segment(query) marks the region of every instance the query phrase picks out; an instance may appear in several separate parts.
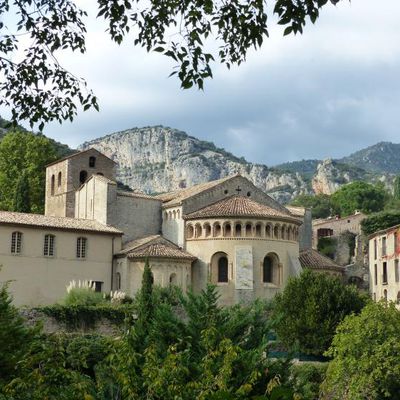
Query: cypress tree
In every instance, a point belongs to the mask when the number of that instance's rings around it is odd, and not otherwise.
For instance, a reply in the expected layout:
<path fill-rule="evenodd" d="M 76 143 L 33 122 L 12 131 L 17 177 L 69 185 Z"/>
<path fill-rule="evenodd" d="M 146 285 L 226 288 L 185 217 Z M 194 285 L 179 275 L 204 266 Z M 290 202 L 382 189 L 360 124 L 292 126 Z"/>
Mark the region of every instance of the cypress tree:
<path fill-rule="evenodd" d="M 27 213 L 31 212 L 30 194 L 30 190 L 28 178 L 25 172 L 23 172 L 18 179 L 16 186 L 15 193 L 13 209 L 14 211 Z"/>
<path fill-rule="evenodd" d="M 394 181 L 394 199 L 399 200 L 400 200 L 400 176 L 397 176 Z"/>
<path fill-rule="evenodd" d="M 142 287 L 140 292 L 138 308 L 138 320 L 139 320 L 146 325 L 149 323 L 152 318 L 154 305 L 153 304 L 153 295 L 152 291 L 153 287 L 153 275 L 150 268 L 148 259 L 146 259 L 142 279 Z"/>

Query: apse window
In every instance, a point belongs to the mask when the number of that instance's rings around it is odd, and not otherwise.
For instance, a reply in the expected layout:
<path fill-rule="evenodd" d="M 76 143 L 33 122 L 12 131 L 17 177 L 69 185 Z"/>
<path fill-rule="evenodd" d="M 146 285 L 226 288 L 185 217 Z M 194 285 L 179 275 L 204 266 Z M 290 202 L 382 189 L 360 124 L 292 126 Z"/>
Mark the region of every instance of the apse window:
<path fill-rule="evenodd" d="M 228 281 L 228 261 L 226 257 L 221 257 L 218 261 L 218 282 L 221 283 L 227 283 Z"/>

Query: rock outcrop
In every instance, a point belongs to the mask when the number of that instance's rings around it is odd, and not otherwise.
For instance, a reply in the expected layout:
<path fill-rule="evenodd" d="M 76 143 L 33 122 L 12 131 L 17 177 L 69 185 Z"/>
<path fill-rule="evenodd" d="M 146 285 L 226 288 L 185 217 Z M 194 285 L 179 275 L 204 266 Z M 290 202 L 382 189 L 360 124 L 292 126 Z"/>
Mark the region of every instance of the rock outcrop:
<path fill-rule="evenodd" d="M 232 174 L 239 173 L 249 179 L 257 186 L 268 193 L 280 202 L 286 203 L 299 194 L 310 192 L 310 185 L 297 173 L 288 173 L 269 168 L 264 165 L 247 162 L 242 158 L 238 158 L 222 149 L 217 148 L 213 143 L 202 141 L 177 130 L 160 126 L 142 128 L 136 128 L 116 133 L 82 144 L 79 149 L 94 147 L 119 163 L 119 169 L 117 179 L 135 189 L 150 193 L 161 193 L 191 186 L 203 182 L 218 179 Z"/>

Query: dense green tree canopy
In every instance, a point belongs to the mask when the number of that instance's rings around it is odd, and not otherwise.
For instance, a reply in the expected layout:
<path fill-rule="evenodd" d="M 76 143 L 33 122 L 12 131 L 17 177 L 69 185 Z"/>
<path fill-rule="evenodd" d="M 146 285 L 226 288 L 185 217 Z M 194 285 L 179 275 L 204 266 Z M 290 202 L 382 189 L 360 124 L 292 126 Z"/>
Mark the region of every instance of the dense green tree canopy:
<path fill-rule="evenodd" d="M 388 197 L 388 193 L 380 186 L 376 186 L 365 182 L 357 181 L 343 186 L 331 196 L 331 200 L 336 212 L 343 216 L 351 215 L 357 210 L 361 211 L 368 214 L 372 212 L 376 212 L 382 210 Z"/>
<path fill-rule="evenodd" d="M 159 52 L 175 61 L 176 67 L 172 74 L 177 74 L 183 88 L 189 88 L 194 85 L 202 89 L 204 80 L 212 76 L 211 63 L 217 60 L 228 67 L 244 62 L 249 48 L 260 48 L 268 34 L 266 1 L 260 0 L 231 0 L 224 2 L 215 0 L 197 1 L 180 1 L 168 0 L 161 2 L 122 0 L 97 0 L 98 16 L 105 20 L 111 39 L 119 44 L 128 36 L 132 36 L 134 44 L 147 50 Z M 55 58 L 58 52 L 68 50 L 84 53 L 86 28 L 85 23 L 86 13 L 77 7 L 74 0 L 1 0 L 0 5 L 0 68 L 3 78 L 0 88 L 0 104 L 11 107 L 13 121 L 27 120 L 32 124 L 40 122 L 40 129 L 46 121 L 73 119 L 79 103 L 85 110 L 91 107 L 98 109 L 97 100 L 84 81 L 62 67 Z M 278 23 L 285 27 L 284 34 L 301 33 L 308 19 L 314 24 L 319 15 L 319 10 L 329 2 L 335 4 L 340 0 L 275 0 L 274 12 L 278 17 Z M 13 56 L 22 49 L 23 55 L 19 62 Z M 25 49 L 20 43 L 30 43 Z M 20 37 L 26 37 L 28 41 L 21 41 Z"/>
<path fill-rule="evenodd" d="M 370 235 L 380 230 L 386 229 L 396 225 L 400 225 L 400 210 L 393 210 L 391 211 L 385 211 L 374 214 L 363 220 L 361 223 L 362 230 L 365 235 Z"/>
<path fill-rule="evenodd" d="M 365 299 L 359 295 L 355 287 L 343 285 L 339 279 L 322 273 L 316 273 L 306 269 L 297 277 L 290 278 L 282 293 L 278 294 L 275 298 L 273 317 L 275 321 L 275 327 L 278 337 L 288 349 L 297 347 L 302 353 L 320 355 L 326 351 L 330 345 L 337 326 L 345 316 L 353 312 L 359 312 L 365 304 Z"/>
<path fill-rule="evenodd" d="M 330 216 L 332 212 L 332 206 L 330 196 L 325 194 L 314 195 L 310 195 L 304 194 L 305 195 L 300 195 L 295 198 L 291 203 L 291 205 L 296 206 L 306 207 L 312 209 L 312 214 L 313 218 L 326 218 Z"/>
<path fill-rule="evenodd" d="M 338 326 L 337 331 L 327 355 L 334 358 L 329 365 L 325 382 L 323 386 L 324 392 L 324 399 L 335 400 L 358 400 L 398 399 L 400 391 L 400 312 L 396 309 L 394 304 L 381 303 L 369 303 L 362 311 L 360 315 L 351 315 L 346 317 L 342 323 Z"/>

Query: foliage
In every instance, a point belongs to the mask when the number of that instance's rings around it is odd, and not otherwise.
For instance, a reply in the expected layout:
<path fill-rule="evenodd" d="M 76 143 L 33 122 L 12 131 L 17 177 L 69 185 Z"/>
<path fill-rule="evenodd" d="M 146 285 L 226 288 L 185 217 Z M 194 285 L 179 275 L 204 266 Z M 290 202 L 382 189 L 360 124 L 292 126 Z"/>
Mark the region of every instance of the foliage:
<path fill-rule="evenodd" d="M 276 295 L 273 313 L 274 324 L 278 337 L 286 347 L 301 351 L 306 354 L 321 355 L 329 348 L 337 326 L 345 316 L 353 312 L 359 312 L 367 300 L 359 294 L 354 286 L 344 286 L 339 279 L 322 273 L 316 273 L 306 268 L 298 277 L 290 278 L 283 292 Z"/>
<path fill-rule="evenodd" d="M 330 196 L 325 194 L 313 195 L 309 195 L 303 194 L 305 195 L 300 195 L 295 198 L 290 204 L 294 206 L 299 206 L 303 207 L 312 208 L 312 212 L 313 218 L 326 218 L 330 216 L 332 211 L 332 206 Z"/>
<path fill-rule="evenodd" d="M 16 131 L 7 134 L 0 142 L 0 209 L 13 210 L 17 184 L 22 175 L 26 175 L 30 191 L 31 211 L 37 213 L 42 213 L 44 209 L 45 179 L 45 165 L 57 159 L 57 153 L 53 142 L 43 136 L 27 132 Z"/>
<path fill-rule="evenodd" d="M 120 304 L 116 305 L 108 303 L 101 303 L 103 304 L 89 305 L 80 304 L 67 306 L 58 304 L 54 305 L 41 307 L 37 308 L 38 311 L 42 312 L 46 315 L 55 318 L 58 322 L 66 324 L 67 328 L 71 330 L 82 328 L 89 328 L 94 327 L 97 322 L 103 319 L 110 321 L 114 325 L 119 326 L 123 324 L 125 320 L 130 319 L 134 310 L 133 306 L 129 304 Z"/>
<path fill-rule="evenodd" d="M 361 211 L 368 214 L 370 213 L 379 211 L 383 209 L 385 201 L 388 195 L 382 187 L 369 184 L 365 182 L 357 181 L 343 186 L 331 196 L 332 203 L 335 209 L 341 216 L 345 216 L 353 214 L 357 210 Z"/>
<path fill-rule="evenodd" d="M 294 390 L 296 394 L 299 394 L 302 400 L 315 400 L 319 399 L 320 387 L 325 377 L 328 363 L 311 363 L 307 362 L 302 364 L 293 364 L 291 368 L 291 382 Z"/>
<path fill-rule="evenodd" d="M 24 324 L 24 322 L 18 311 L 18 309 L 11 304 L 12 299 L 8 292 L 8 284 L 2 284 L 0 288 L 0 386 L 15 376 L 15 369 L 18 361 L 24 357 L 28 350 L 37 333 L 38 329 L 27 328 Z"/>
<path fill-rule="evenodd" d="M 387 398 L 397 399 L 400 392 L 400 314 L 394 304 L 376 303 L 371 302 L 362 311 L 360 315 L 347 316 L 342 323 L 338 326 L 337 331 L 327 355 L 334 358 L 329 365 L 323 387 L 324 399 L 360 400 L 367 399 L 375 400 Z"/>
<path fill-rule="evenodd" d="M 102 292 L 96 292 L 93 290 L 89 290 L 82 288 L 72 288 L 67 294 L 64 299 L 65 306 L 94 306 L 99 304 L 105 302 Z"/>
<path fill-rule="evenodd" d="M 400 176 L 396 176 L 396 177 L 393 184 L 394 187 L 393 196 L 396 200 L 400 200 Z"/>
<path fill-rule="evenodd" d="M 317 250 L 322 254 L 332 259 L 334 259 L 335 253 L 336 253 L 337 243 L 337 238 L 327 237 L 322 237 L 318 239 L 317 248 Z"/>
<path fill-rule="evenodd" d="M 14 201 L 13 210 L 19 212 L 30 213 L 31 209 L 30 200 L 30 191 L 28 178 L 26 173 L 24 171 L 18 179 L 16 184 Z"/>
<path fill-rule="evenodd" d="M 0 67 L 5 78 L 0 87 L 1 96 L 0 104 L 12 107 L 12 121 L 27 120 L 32 124 L 40 122 L 39 129 L 43 128 L 44 122 L 70 120 L 76 115 L 78 102 L 85 110 L 91 107 L 98 109 L 96 96 L 86 89 L 86 82 L 64 69 L 55 58 L 55 53 L 65 49 L 85 53 L 85 38 L 86 28 L 83 20 L 87 15 L 75 5 L 73 0 L 58 1 L 54 0 L 21 1 L 5 0 L 0 4 L 1 21 L 0 28 L 2 33 L 0 43 Z M 150 51 L 162 53 L 176 62 L 176 68 L 171 75 L 177 74 L 183 88 L 189 88 L 195 85 L 202 90 L 204 79 L 212 77 L 211 63 L 217 59 L 228 67 L 244 62 L 249 48 L 260 48 L 268 34 L 266 5 L 264 1 L 246 1 L 232 0 L 227 3 L 210 0 L 200 4 L 194 1 L 185 2 L 168 0 L 164 2 L 144 2 L 98 0 L 98 16 L 106 21 L 111 39 L 119 45 L 129 33 L 133 36 L 133 43 Z M 278 17 L 278 24 L 285 26 L 284 35 L 302 33 L 307 20 L 316 21 L 320 10 L 329 0 L 314 0 L 308 1 L 276 0 L 274 10 Z M 17 52 L 23 54 L 21 62 L 16 62 L 13 55 Z M 21 34 L 29 39 L 23 42 L 18 40 Z M 330 0 L 334 5 L 340 0 Z M 210 39 L 215 38 L 217 47 Z M 25 48 L 20 45 L 28 42 Z"/>
<path fill-rule="evenodd" d="M 386 211 L 374 214 L 366 218 L 361 222 L 361 226 L 363 233 L 367 236 L 372 234 L 375 232 L 400 224 L 400 211 L 395 210 L 391 211 Z"/>
<path fill-rule="evenodd" d="M 243 399 L 258 395 L 263 399 L 269 381 L 280 374 L 287 380 L 287 362 L 273 362 L 266 357 L 268 325 L 265 314 L 265 306 L 261 301 L 248 306 L 238 306 L 223 309 L 217 306 L 218 296 L 214 287 L 210 286 L 199 295 L 189 294 L 180 296 L 180 303 L 186 315 L 180 319 L 169 303 L 153 302 L 153 312 L 147 326 L 148 332 L 147 339 L 143 341 L 137 324 L 129 329 L 121 341 L 117 342 L 114 354 L 110 358 L 110 368 L 120 389 L 123 399 L 139 398 L 168 400 L 177 399 Z M 275 391 L 277 398 L 291 399 L 291 390 L 282 383 Z M 278 397 L 278 391 L 285 392 L 285 397 Z M 142 318 L 139 312 L 138 321 Z"/>
<path fill-rule="evenodd" d="M 34 342 L 29 353 L 19 362 L 17 372 L 18 376 L 6 386 L 4 390 L 8 399 L 17 400 L 33 400 L 52 399 L 56 400 L 83 399 L 87 400 L 94 399 L 96 395 L 95 377 L 97 365 L 101 363 L 109 353 L 110 339 L 97 335 L 88 336 L 56 334 L 44 335 Z"/>

